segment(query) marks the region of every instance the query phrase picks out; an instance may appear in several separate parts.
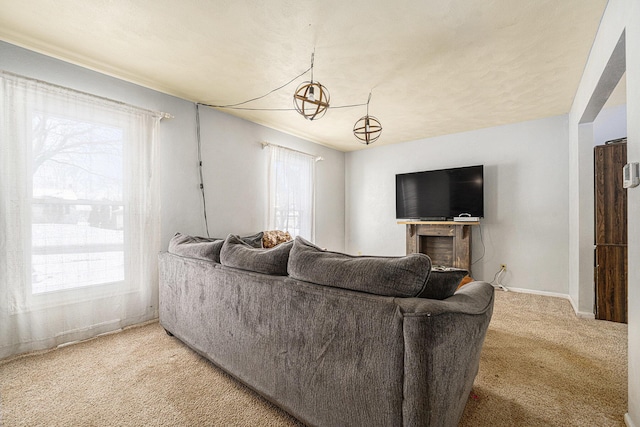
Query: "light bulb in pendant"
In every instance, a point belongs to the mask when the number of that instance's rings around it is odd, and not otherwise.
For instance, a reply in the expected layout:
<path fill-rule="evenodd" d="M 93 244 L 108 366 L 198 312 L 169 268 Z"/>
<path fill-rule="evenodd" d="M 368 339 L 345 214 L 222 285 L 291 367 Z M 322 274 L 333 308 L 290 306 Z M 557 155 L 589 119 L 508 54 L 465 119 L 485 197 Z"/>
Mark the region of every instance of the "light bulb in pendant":
<path fill-rule="evenodd" d="M 382 131 L 382 127 L 379 120 L 373 116 L 367 115 L 358 120 L 354 126 L 353 131 L 355 136 L 364 144 L 368 145 L 376 141 L 380 136 Z"/>
<path fill-rule="evenodd" d="M 354 135 L 364 144 L 368 145 L 376 141 L 381 136 L 382 128 L 380 121 L 373 116 L 369 116 L 369 103 L 371 99 L 371 92 L 367 102 L 367 114 L 356 122 L 353 129 Z"/>
<path fill-rule="evenodd" d="M 318 82 L 307 81 L 302 83 L 296 90 L 293 99 L 295 110 L 304 117 L 309 120 L 313 120 L 321 118 L 329 107 L 329 93 L 327 89 Z"/>

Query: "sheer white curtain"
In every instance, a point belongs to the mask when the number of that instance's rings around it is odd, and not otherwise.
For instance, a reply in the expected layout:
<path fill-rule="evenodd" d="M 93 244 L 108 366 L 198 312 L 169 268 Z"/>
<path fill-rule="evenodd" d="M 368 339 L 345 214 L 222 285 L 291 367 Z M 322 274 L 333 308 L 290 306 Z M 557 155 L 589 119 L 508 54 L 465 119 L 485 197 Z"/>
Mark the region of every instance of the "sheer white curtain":
<path fill-rule="evenodd" d="M 268 228 L 287 231 L 294 237 L 299 235 L 311 241 L 315 240 L 315 166 L 316 160 L 314 156 L 302 153 L 282 147 L 270 145 L 268 148 L 270 152 L 269 162 L 268 197 L 268 216 L 267 220 Z"/>
<path fill-rule="evenodd" d="M 156 137 L 160 114 L 6 73 L 0 74 L 0 359 L 23 352 L 53 347 L 62 343 L 83 339 L 157 317 L 157 254 L 160 249 L 158 177 L 156 171 Z"/>

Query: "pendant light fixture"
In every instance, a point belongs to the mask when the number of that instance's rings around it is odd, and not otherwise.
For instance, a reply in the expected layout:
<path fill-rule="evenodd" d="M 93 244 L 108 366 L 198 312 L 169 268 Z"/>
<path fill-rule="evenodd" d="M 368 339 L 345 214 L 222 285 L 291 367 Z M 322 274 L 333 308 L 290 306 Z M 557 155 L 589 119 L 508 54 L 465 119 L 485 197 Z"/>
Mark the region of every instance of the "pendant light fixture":
<path fill-rule="evenodd" d="M 312 53 L 311 60 L 311 80 L 302 83 L 296 90 L 293 97 L 295 110 L 307 120 L 313 120 L 321 118 L 326 112 L 329 107 L 330 97 L 329 91 L 322 85 L 318 82 L 313 82 L 314 53 Z"/>
<path fill-rule="evenodd" d="M 371 99 L 371 92 L 370 92 L 367 103 L 367 114 L 356 122 L 353 129 L 354 134 L 363 144 L 368 145 L 376 141 L 380 137 L 382 130 L 381 122 L 373 116 L 369 116 L 369 103 Z"/>

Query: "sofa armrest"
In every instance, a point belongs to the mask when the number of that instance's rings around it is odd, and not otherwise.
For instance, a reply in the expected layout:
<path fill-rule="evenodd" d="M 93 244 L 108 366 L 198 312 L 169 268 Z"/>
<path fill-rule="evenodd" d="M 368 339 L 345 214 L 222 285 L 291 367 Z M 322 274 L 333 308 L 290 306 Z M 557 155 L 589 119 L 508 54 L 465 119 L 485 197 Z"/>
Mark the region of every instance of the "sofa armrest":
<path fill-rule="evenodd" d="M 476 281 L 467 284 L 461 288 L 452 296 L 443 300 L 428 299 L 422 298 L 396 298 L 395 301 L 404 316 L 432 316 L 445 313 L 457 312 L 463 314 L 480 314 L 486 312 L 489 307 L 493 305 L 494 293 L 494 289 L 492 285 L 486 282 L 480 281 Z"/>
<path fill-rule="evenodd" d="M 457 426 L 465 407 L 478 370 L 481 350 L 493 310 L 494 288 L 486 282 L 474 282 L 466 285 L 449 298 L 441 301 L 414 298 L 400 299 L 396 301 L 403 316 L 403 331 L 405 348 L 404 365 L 405 372 L 404 377 L 403 426 L 424 425 Z"/>

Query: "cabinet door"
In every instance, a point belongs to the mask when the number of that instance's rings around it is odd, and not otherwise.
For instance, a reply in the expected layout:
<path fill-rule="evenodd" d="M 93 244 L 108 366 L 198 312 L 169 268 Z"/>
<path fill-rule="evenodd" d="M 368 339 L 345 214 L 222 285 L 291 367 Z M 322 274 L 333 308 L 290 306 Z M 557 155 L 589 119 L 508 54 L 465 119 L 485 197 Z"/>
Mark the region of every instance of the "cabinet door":
<path fill-rule="evenodd" d="M 620 143 L 594 147 L 595 172 L 595 244 L 627 244 L 627 191 L 623 187 L 623 169 L 627 158 L 626 143 Z"/>
<path fill-rule="evenodd" d="M 596 245 L 596 319 L 605 320 L 627 323 L 627 245 Z"/>

